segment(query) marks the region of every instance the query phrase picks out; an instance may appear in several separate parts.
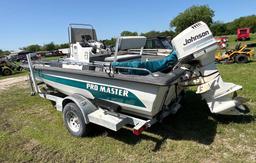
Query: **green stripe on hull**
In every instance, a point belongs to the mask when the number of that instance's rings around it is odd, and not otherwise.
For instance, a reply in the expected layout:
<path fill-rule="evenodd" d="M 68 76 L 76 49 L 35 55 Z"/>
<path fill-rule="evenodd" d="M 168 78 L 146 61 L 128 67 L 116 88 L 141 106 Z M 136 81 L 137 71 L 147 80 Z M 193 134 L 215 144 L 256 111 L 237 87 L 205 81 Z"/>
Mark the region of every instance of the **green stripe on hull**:
<path fill-rule="evenodd" d="M 40 72 L 35 72 L 35 75 L 40 77 L 41 78 L 58 83 L 69 86 L 86 90 L 90 92 L 94 97 L 100 99 L 113 101 L 126 104 L 132 105 L 145 108 L 145 105 L 131 92 L 127 90 L 114 87 L 106 86 L 98 84 L 84 82 L 68 79 L 58 77 L 54 76 L 47 75 Z"/>

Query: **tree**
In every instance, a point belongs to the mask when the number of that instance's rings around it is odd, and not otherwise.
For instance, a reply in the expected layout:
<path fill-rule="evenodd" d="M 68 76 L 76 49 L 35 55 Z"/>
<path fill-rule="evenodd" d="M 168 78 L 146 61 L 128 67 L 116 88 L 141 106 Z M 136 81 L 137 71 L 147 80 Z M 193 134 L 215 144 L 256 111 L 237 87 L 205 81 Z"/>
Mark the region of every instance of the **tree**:
<path fill-rule="evenodd" d="M 11 53 L 9 51 L 5 51 L 0 49 L 0 57 L 9 55 Z"/>
<path fill-rule="evenodd" d="M 252 33 L 255 33 L 256 31 L 256 15 L 252 15 L 250 16 L 241 17 L 237 19 L 236 19 L 233 21 L 226 24 L 227 28 L 228 35 L 229 34 L 235 34 L 238 27 L 239 28 L 246 28 L 246 27 L 250 28 Z"/>
<path fill-rule="evenodd" d="M 101 41 L 107 46 L 114 46 L 116 42 L 116 39 L 115 38 L 111 38 L 109 41 L 109 39 L 103 40 Z"/>
<path fill-rule="evenodd" d="M 37 44 L 33 44 L 35 45 L 30 45 L 26 47 L 22 48 L 25 50 L 31 52 L 36 52 L 41 50 L 41 46 Z"/>
<path fill-rule="evenodd" d="M 204 22 L 209 26 L 212 24 L 214 15 L 214 11 L 206 5 L 201 5 L 203 6 L 193 6 L 187 9 L 183 12 L 181 13 L 172 20 L 170 22 L 170 26 L 171 28 L 175 28 L 176 33 L 180 33 L 181 32 L 188 27 L 193 24 L 199 21 L 203 21 Z"/>
<path fill-rule="evenodd" d="M 37 44 L 30 45 L 22 48 L 20 49 L 31 52 L 44 51 L 51 51 L 63 48 L 69 48 L 69 44 L 67 43 L 59 44 L 55 44 L 53 42 L 46 44 L 42 46 Z"/>
<path fill-rule="evenodd" d="M 58 45 L 58 49 L 69 48 L 70 47 L 68 43 L 65 43 Z"/>
<path fill-rule="evenodd" d="M 210 27 L 212 32 L 213 32 L 214 35 L 219 36 L 228 34 L 227 29 L 227 27 L 225 23 L 219 22 L 215 22 L 210 26 L 212 27 Z"/>
<path fill-rule="evenodd" d="M 175 32 L 171 30 L 169 31 L 167 30 L 162 32 L 161 31 L 160 36 L 161 36 L 173 38 L 176 36 Z"/>
<path fill-rule="evenodd" d="M 122 33 L 121 31 L 121 36 L 138 36 L 138 33 L 136 32 L 127 31 L 123 31 Z"/>
<path fill-rule="evenodd" d="M 169 37 L 173 38 L 175 36 L 175 32 L 171 31 L 167 31 L 167 30 L 162 32 L 158 31 L 150 31 L 145 33 L 141 33 L 141 35 L 149 38 L 150 37 L 159 37 L 160 36 L 165 37 Z"/>
<path fill-rule="evenodd" d="M 57 49 L 55 44 L 52 42 L 48 44 L 45 44 L 42 49 L 46 51 L 52 51 Z"/>
<path fill-rule="evenodd" d="M 153 30 L 148 32 L 142 33 L 141 34 L 142 36 L 149 37 L 156 37 L 160 36 L 160 32 L 159 31 L 155 31 Z"/>
<path fill-rule="evenodd" d="M 216 35 L 223 35 L 236 34 L 236 32 L 238 28 L 250 28 L 252 34 L 256 32 L 256 15 L 250 15 L 252 16 L 247 16 L 238 18 L 232 21 L 227 23 L 215 22 L 211 25 L 211 29 L 215 36 Z"/>

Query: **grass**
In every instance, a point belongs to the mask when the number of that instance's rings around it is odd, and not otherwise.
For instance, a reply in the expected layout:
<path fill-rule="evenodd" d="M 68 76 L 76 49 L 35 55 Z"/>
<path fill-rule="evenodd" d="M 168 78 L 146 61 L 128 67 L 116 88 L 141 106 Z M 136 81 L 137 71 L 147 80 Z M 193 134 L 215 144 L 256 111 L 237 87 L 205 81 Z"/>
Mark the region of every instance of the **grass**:
<path fill-rule="evenodd" d="M 230 35 L 228 36 L 229 40 L 230 48 L 234 48 L 236 43 L 238 42 L 245 43 L 255 43 L 256 39 L 256 33 L 253 34 L 252 32 L 250 35 L 250 40 L 244 41 L 236 41 L 236 35 Z"/>
<path fill-rule="evenodd" d="M 48 100 L 44 100 L 37 96 L 29 96 L 30 93 L 28 88 L 22 85 L 8 90 L 0 95 L 0 162 L 89 162 L 178 162 L 256 162 L 256 127 L 254 119 L 256 114 L 256 76 L 255 72 L 256 66 L 256 62 L 252 62 L 248 64 L 227 64 L 217 65 L 225 81 L 228 81 L 243 85 L 244 89 L 238 93 L 249 99 L 248 105 L 252 112 L 247 116 L 227 118 L 229 117 L 217 117 L 210 114 L 205 103 L 192 91 L 187 92 L 183 101 L 183 109 L 179 111 L 177 115 L 169 117 L 162 123 L 155 125 L 138 137 L 133 135 L 129 130 L 123 129 L 117 132 L 113 132 L 99 127 L 94 128 L 95 132 L 92 136 L 84 138 L 76 138 L 71 136 L 64 127 L 61 113 L 55 110 Z"/>
<path fill-rule="evenodd" d="M 243 44 L 252 43 L 256 43 L 256 33 L 252 34 L 251 32 L 250 37 L 252 39 L 245 41 L 236 41 L 236 35 L 227 35 L 228 39 L 228 45 L 227 49 L 234 49 L 236 45 L 236 44 L 241 43 L 243 46 Z M 256 50 L 256 48 L 253 49 Z"/>
<path fill-rule="evenodd" d="M 22 71 L 18 71 L 13 74 L 14 75 L 4 76 L 0 75 L 0 80 L 10 78 L 22 76 L 29 74 L 28 73 L 28 72 L 24 70 Z"/>

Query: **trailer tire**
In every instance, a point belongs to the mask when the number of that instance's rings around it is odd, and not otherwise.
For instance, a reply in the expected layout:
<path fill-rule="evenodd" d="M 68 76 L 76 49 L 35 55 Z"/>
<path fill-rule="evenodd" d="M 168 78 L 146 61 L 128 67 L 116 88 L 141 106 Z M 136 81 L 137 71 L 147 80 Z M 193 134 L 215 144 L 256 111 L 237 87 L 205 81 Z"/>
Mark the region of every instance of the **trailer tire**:
<path fill-rule="evenodd" d="M 5 76 L 7 76 L 12 75 L 12 71 L 9 69 L 4 69 L 2 74 Z"/>
<path fill-rule="evenodd" d="M 83 137 L 89 134 L 89 128 L 88 124 L 86 124 L 82 113 L 80 109 L 75 103 L 71 102 L 67 104 L 66 104 L 63 111 L 63 117 L 65 125 L 68 130 L 73 136 L 82 137 Z"/>
<path fill-rule="evenodd" d="M 236 56 L 235 57 L 235 62 L 240 63 L 247 63 L 249 60 L 248 61 L 248 57 L 249 56 L 240 54 Z"/>

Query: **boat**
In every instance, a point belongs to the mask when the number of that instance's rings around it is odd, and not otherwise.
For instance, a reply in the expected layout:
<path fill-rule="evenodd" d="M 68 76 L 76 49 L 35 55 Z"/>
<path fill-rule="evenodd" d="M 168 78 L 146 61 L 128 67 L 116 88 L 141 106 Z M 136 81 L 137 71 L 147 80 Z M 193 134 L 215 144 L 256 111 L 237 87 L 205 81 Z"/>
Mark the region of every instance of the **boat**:
<path fill-rule="evenodd" d="M 92 123 L 117 131 L 124 126 L 129 125 L 133 127 L 133 133 L 139 135 L 142 131 L 171 114 L 175 114 L 181 107 L 180 102 L 184 94 L 186 88 L 190 86 L 198 86 L 197 93 L 201 94 L 203 99 L 205 99 L 212 113 L 220 114 L 237 115 L 243 114 L 248 111 L 247 109 L 239 99 L 236 92 L 243 87 L 230 83 L 223 82 L 214 62 L 214 55 L 217 48 L 217 43 L 207 25 L 203 22 L 198 22 L 185 30 L 172 40 L 172 44 L 174 48 L 171 54 L 161 59 L 156 60 L 151 58 L 152 56 L 143 54 L 143 48 L 147 39 L 143 36 L 125 37 L 119 37 L 116 42 L 115 53 L 111 55 L 104 53 L 98 48 L 96 53 L 92 54 L 93 47 L 89 46 L 80 46 L 81 42 L 80 38 L 84 37 L 83 31 L 77 32 L 75 37 L 71 36 L 72 40 L 70 45 L 71 51 L 70 58 L 54 62 L 32 62 L 29 55 L 27 56 L 28 62 L 27 67 L 30 71 L 31 86 L 33 94 L 38 94 L 42 97 L 54 101 L 57 109 L 63 112 L 64 122 L 70 133 L 75 136 L 84 136 L 88 134 L 88 126 Z M 118 52 L 129 49 L 141 49 L 139 54 L 121 54 Z"/>

